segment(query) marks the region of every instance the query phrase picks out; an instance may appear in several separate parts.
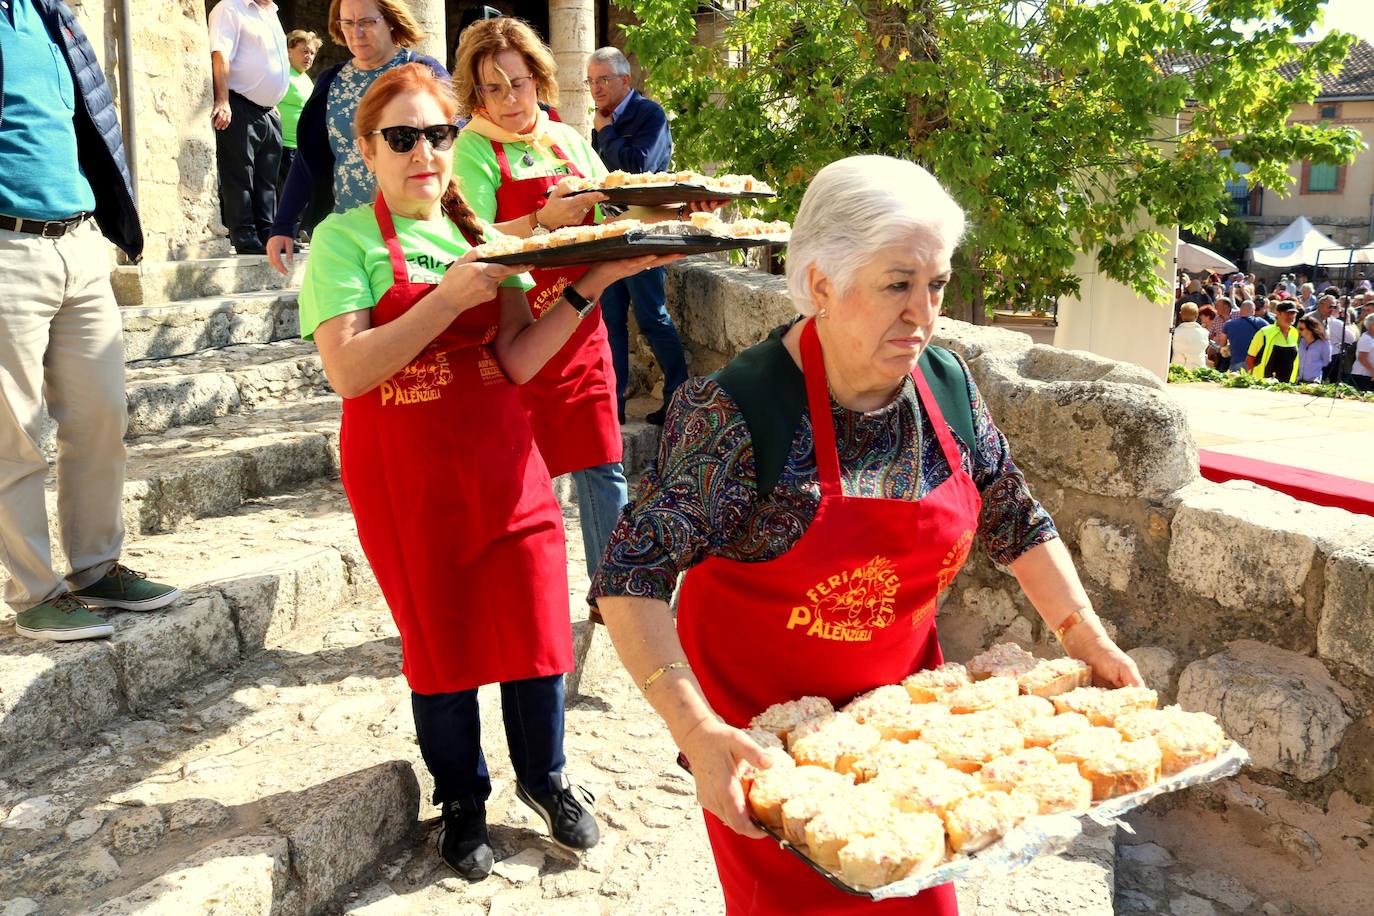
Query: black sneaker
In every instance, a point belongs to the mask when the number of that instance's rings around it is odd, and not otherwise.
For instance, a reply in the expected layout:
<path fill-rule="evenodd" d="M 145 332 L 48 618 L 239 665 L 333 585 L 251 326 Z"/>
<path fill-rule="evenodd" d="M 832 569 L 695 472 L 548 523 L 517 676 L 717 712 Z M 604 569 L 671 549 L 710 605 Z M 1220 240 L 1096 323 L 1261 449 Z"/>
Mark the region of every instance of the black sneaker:
<path fill-rule="evenodd" d="M 446 802 L 442 806 L 441 825 L 438 841 L 438 851 L 441 859 L 461 876 L 470 881 L 479 881 L 491 873 L 494 863 L 494 854 L 491 846 L 486 820 L 484 804 L 474 807 L 460 803 Z"/>
<path fill-rule="evenodd" d="M 599 827 L 588 806 L 594 803 L 594 797 L 585 788 L 571 784 L 561 772 L 553 777 L 555 791 L 550 793 L 532 793 L 517 782 L 516 796 L 544 820 L 552 838 L 557 844 L 572 851 L 591 849 L 600 840 Z"/>
<path fill-rule="evenodd" d="M 646 422 L 654 426 L 664 426 L 666 415 L 666 408 L 661 408 L 647 414 L 645 418 Z"/>

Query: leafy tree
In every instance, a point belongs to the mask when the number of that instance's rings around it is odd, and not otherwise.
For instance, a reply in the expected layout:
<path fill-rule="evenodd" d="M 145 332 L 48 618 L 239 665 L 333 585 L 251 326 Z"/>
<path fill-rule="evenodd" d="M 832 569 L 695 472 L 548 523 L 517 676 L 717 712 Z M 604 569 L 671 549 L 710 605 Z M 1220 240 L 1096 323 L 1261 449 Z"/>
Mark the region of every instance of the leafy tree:
<path fill-rule="evenodd" d="M 866 151 L 914 159 L 932 170 L 970 214 L 970 230 L 955 266 L 958 281 L 974 315 L 986 301 L 1026 307 L 1078 290 L 1072 269 L 1077 251 L 1096 251 L 1099 269 L 1143 294 L 1164 300 L 1168 291 L 1154 272 L 1167 246 L 1148 221 L 1209 235 L 1221 214 L 1214 203 L 1237 173 L 1221 146 L 1250 166 L 1249 180 L 1284 189 L 1291 161 L 1350 162 L 1362 145 L 1354 129 L 1285 124 L 1295 104 L 1312 100 L 1319 87 L 1315 75 L 1341 67 L 1354 38 L 1335 32 L 1305 49 L 1294 42 L 1314 24 L 1324 0 L 755 0 L 708 5 L 701 0 L 616 0 L 634 12 L 640 24 L 625 27 L 627 45 L 647 70 L 651 92 L 675 115 L 674 136 L 681 160 L 765 176 L 781 190 L 770 215 L 791 216 L 811 175 L 833 159 Z M 699 40 L 699 23 L 722 27 L 715 41 Z M 1269 23 L 1248 34 L 1234 24 L 1251 19 Z"/>
<path fill-rule="evenodd" d="M 1237 264 L 1244 258 L 1246 250 L 1252 246 L 1252 235 L 1249 226 L 1237 217 L 1229 199 L 1217 205 L 1218 211 L 1226 216 L 1227 222 L 1218 222 L 1210 233 L 1198 233 L 1185 228 L 1180 231 L 1180 240 L 1194 242 L 1207 247 Z"/>

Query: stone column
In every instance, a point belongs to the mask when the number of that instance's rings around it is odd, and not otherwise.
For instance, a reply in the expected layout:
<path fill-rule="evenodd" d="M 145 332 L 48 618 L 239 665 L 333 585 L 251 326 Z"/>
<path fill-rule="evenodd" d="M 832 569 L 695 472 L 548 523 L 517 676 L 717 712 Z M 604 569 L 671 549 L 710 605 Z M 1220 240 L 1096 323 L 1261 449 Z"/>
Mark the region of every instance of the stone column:
<path fill-rule="evenodd" d="M 221 255 L 229 251 L 219 222 L 214 137 L 209 114 L 211 105 L 210 60 L 204 5 L 193 0 L 132 0 L 131 18 L 138 25 L 134 33 L 131 86 L 120 84 L 117 43 L 117 4 L 108 0 L 101 3 L 72 4 L 89 35 L 118 108 L 124 93 L 131 94 L 137 117 L 137 135 L 126 149 L 126 157 L 137 160 L 139 176 L 136 190 L 145 239 L 144 261 L 152 262 Z"/>
<path fill-rule="evenodd" d="M 584 84 L 587 58 L 595 48 L 595 13 L 594 0 L 549 0 L 550 44 L 557 65 L 560 96 L 558 110 L 562 120 L 584 135 L 589 135 L 591 128 L 591 97 Z"/>
<path fill-rule="evenodd" d="M 414 17 L 427 35 L 426 39 L 413 50 L 428 55 L 442 62 L 446 69 L 451 68 L 453 61 L 448 59 L 448 49 L 446 45 L 446 24 L 444 0 L 409 0 L 408 5 Z"/>

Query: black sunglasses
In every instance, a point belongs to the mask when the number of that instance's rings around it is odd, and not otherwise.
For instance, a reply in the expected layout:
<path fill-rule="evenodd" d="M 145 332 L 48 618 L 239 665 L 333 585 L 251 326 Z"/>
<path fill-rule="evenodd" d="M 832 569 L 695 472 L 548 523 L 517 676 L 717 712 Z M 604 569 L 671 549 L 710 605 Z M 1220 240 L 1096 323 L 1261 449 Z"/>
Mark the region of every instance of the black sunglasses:
<path fill-rule="evenodd" d="M 453 145 L 459 128 L 452 124 L 441 124 L 420 128 L 402 125 L 387 127 L 372 131 L 369 134 L 380 134 L 387 143 L 391 150 L 398 153 L 407 153 L 412 150 L 422 134 L 434 150 L 447 150 Z"/>

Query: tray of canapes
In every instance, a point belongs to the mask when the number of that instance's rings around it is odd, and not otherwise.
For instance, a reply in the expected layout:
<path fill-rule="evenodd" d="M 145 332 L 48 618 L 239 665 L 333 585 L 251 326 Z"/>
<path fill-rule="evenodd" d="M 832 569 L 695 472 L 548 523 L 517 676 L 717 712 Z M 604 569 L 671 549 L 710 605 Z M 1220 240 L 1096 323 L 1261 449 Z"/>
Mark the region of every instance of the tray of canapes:
<path fill-rule="evenodd" d="M 964 665 L 948 664 L 911 675 L 900 684 L 877 687 L 837 709 L 824 697 L 805 697 L 770 707 L 751 720 L 748 734 L 767 751 L 773 766 L 745 774 L 745 789 L 754 822 L 838 889 L 876 899 L 911 896 L 980 868 L 1014 869 L 1041 855 L 1062 852 L 1081 831 L 1083 816 L 1105 825 L 1160 794 L 1232 775 L 1250 760 L 1245 750 L 1227 738 L 1213 717 L 1172 706 L 1161 709 L 1151 688 L 1092 688 L 1089 668 L 1074 659 L 1039 660 L 1011 643 L 993 647 Z"/>
<path fill-rule="evenodd" d="M 692 171 L 637 173 L 613 171 L 599 180 L 575 177 L 568 180 L 572 189 L 570 194 L 597 192 L 606 194 L 608 203 L 624 205 L 663 206 L 703 201 L 741 199 L 765 199 L 775 196 L 775 190 L 765 182 L 750 175 L 727 175 L 708 176 Z"/>
<path fill-rule="evenodd" d="M 653 255 L 707 253 L 785 243 L 790 236 L 790 225 L 783 221 L 766 222 L 754 218 L 725 222 L 710 213 L 694 213 L 690 220 L 647 223 L 629 218 L 595 225 L 566 227 L 524 238 L 504 235 L 475 248 L 477 259 L 490 263 L 550 268 Z"/>

